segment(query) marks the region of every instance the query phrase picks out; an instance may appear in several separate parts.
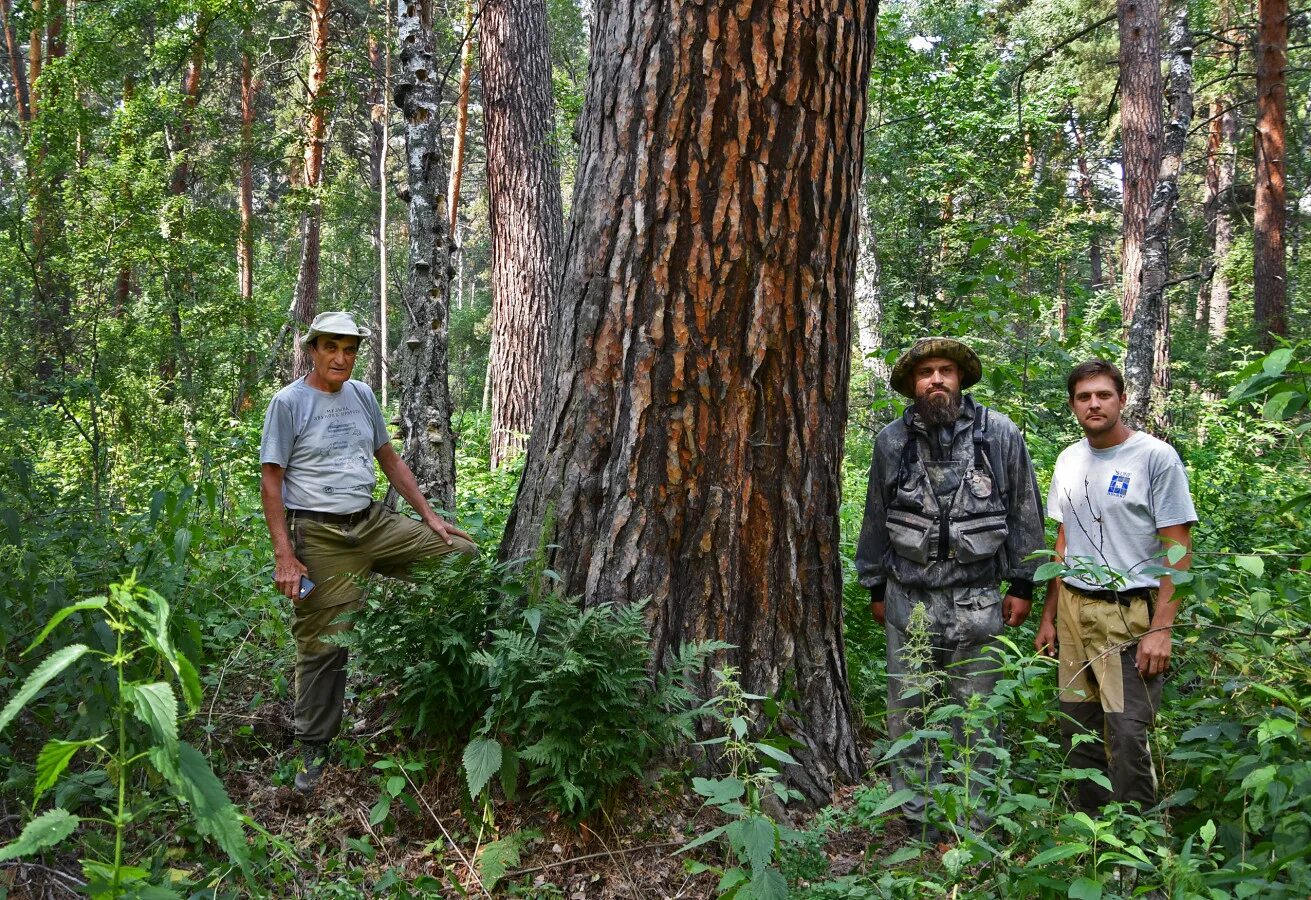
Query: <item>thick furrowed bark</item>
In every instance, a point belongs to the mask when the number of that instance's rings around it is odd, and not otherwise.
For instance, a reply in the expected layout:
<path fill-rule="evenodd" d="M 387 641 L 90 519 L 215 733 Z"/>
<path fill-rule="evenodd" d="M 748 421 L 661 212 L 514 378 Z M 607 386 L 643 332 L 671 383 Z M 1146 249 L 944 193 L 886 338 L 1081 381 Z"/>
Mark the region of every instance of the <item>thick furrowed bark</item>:
<path fill-rule="evenodd" d="M 865 98 L 875 6 L 866 0 L 698 6 L 641 0 L 598 8 L 578 180 L 543 402 L 503 552 L 509 558 L 531 553 L 544 541 L 567 590 L 590 603 L 650 599 L 651 640 L 661 663 L 684 642 L 713 637 L 738 645 L 730 655 L 749 691 L 776 695 L 790 678 L 798 697 L 785 727 L 803 744 L 801 770 L 787 773 L 814 801 L 825 799 L 834 779 L 859 776 L 842 640 L 838 508 L 849 367 Z"/>
<path fill-rule="evenodd" d="M 484 4 L 480 26 L 485 110 L 487 177 L 492 243 L 491 283 L 494 309 L 489 364 L 492 422 L 490 457 L 494 468 L 522 450 L 540 406 L 542 373 L 563 238 L 562 203 L 554 146 L 554 107 L 545 0 L 489 0 Z"/>

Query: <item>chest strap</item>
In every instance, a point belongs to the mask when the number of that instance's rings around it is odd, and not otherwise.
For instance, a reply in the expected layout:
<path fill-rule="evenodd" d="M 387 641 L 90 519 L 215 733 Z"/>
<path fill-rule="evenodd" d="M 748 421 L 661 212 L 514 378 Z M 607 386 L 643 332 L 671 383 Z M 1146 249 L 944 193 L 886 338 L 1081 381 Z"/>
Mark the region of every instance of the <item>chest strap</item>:
<path fill-rule="evenodd" d="M 973 455 L 973 468 L 984 469 L 984 458 L 986 450 L 985 439 L 988 409 L 979 404 L 976 408 L 977 413 L 974 419 L 972 431 Z M 908 474 L 918 465 L 919 459 L 918 436 L 916 432 L 908 428 L 908 436 L 902 450 L 898 476 L 899 481 L 904 482 Z M 908 410 L 907 417 L 907 424 L 911 414 Z"/>

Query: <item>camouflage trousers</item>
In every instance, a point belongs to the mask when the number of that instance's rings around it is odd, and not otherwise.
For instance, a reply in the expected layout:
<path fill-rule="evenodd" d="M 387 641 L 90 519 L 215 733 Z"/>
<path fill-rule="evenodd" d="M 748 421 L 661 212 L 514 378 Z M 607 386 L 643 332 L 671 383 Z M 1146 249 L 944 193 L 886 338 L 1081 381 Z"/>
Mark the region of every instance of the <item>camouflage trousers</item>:
<path fill-rule="evenodd" d="M 889 579 L 885 596 L 888 679 L 888 736 L 896 752 L 892 759 L 891 780 L 894 791 L 910 788 L 916 794 L 901 807 L 908 819 L 922 821 L 934 787 L 943 781 L 942 756 L 935 740 L 909 739 L 916 730 L 943 728 L 942 724 L 926 722 L 933 710 L 946 704 L 968 707 L 973 696 L 989 697 L 999 678 L 997 657 L 987 652 L 1003 628 L 1001 597 L 997 585 L 924 588 L 906 586 Z M 1001 731 L 997 717 L 986 715 L 982 733 L 977 726 L 966 727 L 960 716 L 951 716 L 949 724 L 956 750 L 954 758 L 968 764 L 968 789 L 973 796 L 989 781 L 996 762 L 991 749 L 1000 745 Z M 915 606 L 923 605 L 927 635 L 917 637 L 910 625 Z"/>

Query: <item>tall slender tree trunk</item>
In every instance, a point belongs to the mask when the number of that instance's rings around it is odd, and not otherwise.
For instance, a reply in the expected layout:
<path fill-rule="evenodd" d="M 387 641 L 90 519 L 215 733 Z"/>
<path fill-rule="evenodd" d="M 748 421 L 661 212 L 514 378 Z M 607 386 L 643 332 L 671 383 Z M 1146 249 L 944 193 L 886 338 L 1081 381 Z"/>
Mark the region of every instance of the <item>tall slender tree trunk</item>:
<path fill-rule="evenodd" d="M 484 0 L 480 26 L 488 191 L 492 245 L 491 284 L 493 309 L 489 367 L 491 380 L 491 463 L 495 467 L 523 449 L 539 408 L 549 324 L 555 302 L 556 263 L 563 246 L 562 201 L 554 145 L 554 104 L 545 0 Z"/>
<path fill-rule="evenodd" d="M 1161 12 L 1159 0 L 1118 0 L 1121 142 L 1122 146 L 1123 214 L 1121 259 L 1122 289 L 1121 310 L 1126 333 L 1130 329 L 1141 290 L 1144 236 L 1149 209 L 1160 168 L 1163 81 L 1161 71 Z"/>
<path fill-rule="evenodd" d="M 385 281 L 385 196 L 386 128 L 386 94 L 384 53 L 389 54 L 389 27 L 381 40 L 371 32 L 368 41 L 371 81 L 368 100 L 370 107 L 371 132 L 369 155 L 369 187 L 379 198 L 379 212 L 371 236 L 371 243 L 378 260 L 378 275 L 373 279 L 372 294 L 372 314 L 375 322 L 381 322 Z M 371 349 L 368 379 L 375 391 L 381 394 L 385 351 L 381 345 L 375 344 Z M 390 0 L 380 0 L 373 8 L 383 8 L 388 23 L 390 18 Z"/>
<path fill-rule="evenodd" d="M 2 20 L 6 50 L 10 67 L 10 77 L 14 88 L 16 104 L 19 121 L 25 123 L 31 121 L 31 110 L 27 76 L 21 49 L 13 24 L 12 0 L 0 0 L 0 20 Z"/>
<path fill-rule="evenodd" d="M 1255 134 L 1254 289 L 1255 317 L 1261 344 L 1266 349 L 1273 347 L 1275 337 L 1287 337 L 1287 278 L 1284 236 L 1286 217 L 1286 129 L 1287 83 L 1286 78 L 1289 6 L 1287 0 L 1258 0 L 1257 69 L 1257 114 Z"/>
<path fill-rule="evenodd" d="M 466 0 L 465 5 L 463 41 L 461 47 L 461 63 L 459 89 L 456 112 L 456 123 L 452 151 L 452 159 L 447 198 L 450 236 L 458 252 L 462 253 L 458 246 L 457 236 L 458 210 L 465 157 L 473 67 L 473 55 L 475 18 L 473 0 Z"/>
<path fill-rule="evenodd" d="M 1208 277 L 1200 289 L 1196 324 L 1215 341 L 1223 340 L 1226 335 L 1230 295 L 1230 284 L 1226 265 L 1233 245 L 1236 223 L 1234 188 L 1240 131 L 1238 99 L 1234 92 L 1226 92 L 1212 104 L 1208 138 L 1207 193 L 1208 237 L 1212 248 L 1207 270 Z M 1222 33 L 1230 32 L 1233 15 L 1232 3 L 1226 0 L 1221 9 L 1220 28 Z M 1231 69 L 1236 73 L 1239 69 L 1241 49 L 1236 43 L 1230 52 Z"/>
<path fill-rule="evenodd" d="M 298 325 L 297 338 L 294 343 L 293 377 L 298 378 L 308 373 L 311 365 L 300 339 L 317 312 L 319 295 L 322 207 L 321 193 L 328 98 L 325 93 L 328 66 L 329 0 L 309 0 L 310 32 L 306 103 L 307 111 L 302 167 L 302 185 L 309 196 L 308 206 L 300 221 L 301 252 L 294 298 L 293 317 Z"/>
<path fill-rule="evenodd" d="M 249 318 L 253 313 L 254 233 L 253 196 L 254 125 L 256 114 L 256 98 L 260 85 L 253 73 L 253 62 L 251 54 L 251 28 L 247 26 L 243 29 L 240 80 L 241 137 L 238 182 L 239 227 L 236 250 L 238 269 L 238 285 L 242 311 L 248 325 L 252 324 Z M 239 416 L 246 404 L 246 396 L 255 377 L 258 364 L 257 354 L 252 346 L 247 352 L 232 406 L 232 416 Z"/>
<path fill-rule="evenodd" d="M 1106 285 L 1103 272 L 1102 246 L 1095 229 L 1096 200 L 1093 182 L 1088 161 L 1088 155 L 1082 130 L 1076 116 L 1071 112 L 1070 127 L 1075 143 L 1079 193 L 1088 217 L 1089 237 L 1089 290 L 1094 294 Z M 1062 331 L 1067 323 L 1063 315 L 1062 322 Z"/>
<path fill-rule="evenodd" d="M 28 174 L 31 203 L 31 254 L 35 271 L 34 289 L 36 372 L 38 381 L 46 385 L 54 372 L 56 361 L 62 366 L 68 355 L 71 300 L 68 287 L 52 275 L 49 258 L 62 237 L 58 207 L 65 173 L 50 162 L 44 142 L 35 141 L 28 146 Z M 48 62 L 63 56 L 66 48 L 63 35 L 66 0 L 34 0 L 32 5 L 33 27 L 29 49 L 29 108 L 33 118 L 56 99 L 54 83 L 48 86 L 42 82 L 41 73 Z"/>
<path fill-rule="evenodd" d="M 115 298 L 113 314 L 116 318 L 122 316 L 125 312 L 127 303 L 131 296 L 133 284 L 132 269 L 125 254 L 123 260 L 120 264 L 115 286 Z M 129 74 L 123 77 L 123 102 L 125 107 L 131 103 L 135 95 L 135 80 L 133 75 Z M 130 196 L 131 186 L 126 178 L 122 186 L 122 194 L 125 200 Z"/>
<path fill-rule="evenodd" d="M 406 120 L 406 165 L 409 182 L 409 270 L 405 301 L 409 318 L 402 371 L 404 388 L 400 408 L 404 455 L 424 494 L 448 511 L 454 508 L 454 457 L 451 434 L 447 352 L 450 261 L 444 191 L 447 172 L 442 156 L 436 71 L 437 67 L 430 6 L 418 0 L 397 0 L 398 74 L 394 97 Z"/>
<path fill-rule="evenodd" d="M 860 211 L 860 227 L 854 300 L 856 330 L 862 365 L 878 385 L 887 388 L 890 371 L 883 357 L 882 321 L 883 317 L 879 266 L 874 228 L 867 197 L 863 194 L 859 199 Z"/>
<path fill-rule="evenodd" d="M 1154 400 L 1164 400 L 1163 389 L 1168 389 L 1169 321 L 1165 288 L 1169 273 L 1168 244 L 1171 217 L 1178 199 L 1178 180 L 1193 110 L 1192 83 L 1192 37 L 1188 28 L 1186 4 L 1181 2 L 1170 27 L 1171 60 L 1168 94 L 1170 117 L 1167 125 L 1159 174 L 1150 204 L 1143 244 L 1142 291 L 1130 329 L 1125 363 L 1125 377 L 1130 403 L 1126 418 L 1132 427 L 1141 428 L 1150 420 L 1158 434 L 1168 422 L 1159 410 L 1154 410 Z"/>
<path fill-rule="evenodd" d="M 32 28 L 30 32 L 28 61 L 29 67 L 28 73 L 29 95 L 29 114 L 34 117 L 38 111 L 39 97 L 39 80 L 42 69 L 42 49 L 44 41 L 44 31 L 42 27 L 43 0 L 31 0 Z"/>
<path fill-rule="evenodd" d="M 253 298 L 253 250 L 254 246 L 253 229 L 254 225 L 253 208 L 253 157 L 254 153 L 253 130 L 256 112 L 256 93 L 258 88 L 252 70 L 252 60 L 249 50 L 242 53 L 240 75 L 241 134 L 241 152 L 238 185 L 240 222 L 237 245 L 238 277 L 239 293 L 244 310 Z M 243 45 L 250 41 L 250 29 L 246 28 Z"/>
<path fill-rule="evenodd" d="M 180 88 L 183 98 L 183 111 L 175 151 L 175 162 L 168 186 L 173 197 L 182 198 L 190 187 L 190 158 L 194 152 L 193 121 L 199 98 L 205 51 L 206 21 L 202 20 L 197 27 L 187 66 L 181 78 Z M 194 289 L 190 273 L 185 268 L 172 281 L 181 282 L 166 288 L 165 299 L 170 328 L 171 346 L 161 363 L 160 372 L 161 380 L 167 385 L 175 380 L 181 371 L 186 395 L 190 393 L 191 371 L 183 330 L 182 305 L 185 297 L 190 296 Z M 185 210 L 180 200 L 168 220 L 169 232 L 173 240 L 181 241 L 186 224 Z M 171 389 L 167 389 L 166 397 L 173 397 Z"/>
<path fill-rule="evenodd" d="M 850 351 L 866 95 L 876 4 L 867 0 L 780 1 L 769 15 L 752 16 L 730 4 L 665 5 L 657 0 L 623 0 L 596 7 L 577 184 L 542 405 L 501 553 L 515 559 L 543 547 L 566 592 L 587 604 L 651 602 L 647 614 L 655 658 L 663 666 L 685 642 L 714 637 L 736 645 L 726 654 L 747 691 L 776 696 L 793 687 L 778 727 L 799 743 L 785 775 L 814 801 L 827 800 L 834 780 L 860 777 L 843 645 L 839 504 Z M 715 689 L 707 671 L 700 687 Z"/>

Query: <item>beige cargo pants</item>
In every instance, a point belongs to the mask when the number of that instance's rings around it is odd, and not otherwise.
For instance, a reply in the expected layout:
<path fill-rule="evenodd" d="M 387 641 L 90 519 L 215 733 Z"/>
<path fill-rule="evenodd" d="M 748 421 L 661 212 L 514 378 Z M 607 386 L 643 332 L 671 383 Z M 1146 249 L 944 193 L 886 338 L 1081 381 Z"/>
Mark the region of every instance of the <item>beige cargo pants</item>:
<path fill-rule="evenodd" d="M 406 578 L 416 565 L 454 554 L 477 557 L 477 546 L 462 537 L 453 536 L 451 545 L 422 522 L 388 510 L 376 501 L 367 517 L 354 525 L 327 524 L 288 512 L 288 527 L 295 554 L 306 566 L 315 587 L 306 598 L 294 605 L 292 632 L 296 647 L 294 727 L 297 739 L 306 743 L 326 743 L 335 736 L 341 724 L 346 680 L 347 648 L 325 643 L 322 638 L 346 631 L 351 625 L 339 618 L 359 607 L 365 577 L 373 573 Z"/>
<path fill-rule="evenodd" d="M 1107 776 L 1113 788 L 1110 792 L 1092 780 L 1081 780 L 1076 794 L 1080 810 L 1094 815 L 1112 799 L 1145 810 L 1156 804 L 1156 782 L 1147 735 L 1160 704 L 1163 677 L 1144 678 L 1136 668 L 1137 639 L 1150 629 L 1149 603 L 1142 597 L 1131 599 L 1130 606 L 1086 596 L 1062 584 L 1058 595 L 1057 628 L 1062 729 L 1069 767 L 1094 769 Z M 1074 736 L 1091 733 L 1095 740 L 1074 743 Z"/>

